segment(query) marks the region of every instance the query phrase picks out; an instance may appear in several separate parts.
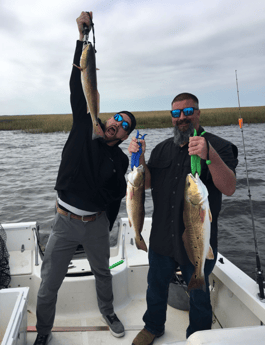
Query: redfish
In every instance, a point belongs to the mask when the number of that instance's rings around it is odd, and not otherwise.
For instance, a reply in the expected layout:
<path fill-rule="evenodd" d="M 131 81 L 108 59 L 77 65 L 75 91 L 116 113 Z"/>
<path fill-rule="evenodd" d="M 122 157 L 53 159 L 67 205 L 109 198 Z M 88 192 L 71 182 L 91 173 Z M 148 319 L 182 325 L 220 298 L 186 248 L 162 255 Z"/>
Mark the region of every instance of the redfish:
<path fill-rule="evenodd" d="M 95 55 L 95 50 L 93 45 L 89 41 L 84 47 L 82 53 L 80 61 L 80 67 L 75 65 L 75 67 L 79 68 L 81 72 L 81 81 L 84 94 L 87 103 L 87 107 L 90 113 L 91 118 L 93 126 L 93 131 L 92 138 L 94 139 L 98 137 L 104 137 L 104 133 L 98 121 L 99 109 L 99 96 L 97 88 L 96 62 Z"/>
<path fill-rule="evenodd" d="M 184 196 L 184 206 L 183 217 L 185 228 L 185 230 L 182 237 L 186 251 L 190 261 L 194 266 L 194 272 L 188 286 L 188 290 L 191 290 L 201 288 L 205 290 L 204 268 L 206 259 L 214 259 L 214 255 L 210 243 L 210 236 L 212 216 L 211 213 L 208 200 L 208 191 L 206 187 L 200 179 L 196 172 L 195 178 L 192 174 L 188 174 L 186 178 Z"/>
<path fill-rule="evenodd" d="M 128 176 L 127 188 L 126 197 L 126 207 L 129 220 L 130 227 L 133 226 L 135 233 L 135 240 L 137 248 L 143 250 L 147 252 L 147 247 L 145 242 L 141 234 L 143 227 L 145 212 L 144 206 L 145 196 L 145 173 L 144 168 L 141 164 L 139 167 L 134 166 L 133 171 L 130 172 Z"/>

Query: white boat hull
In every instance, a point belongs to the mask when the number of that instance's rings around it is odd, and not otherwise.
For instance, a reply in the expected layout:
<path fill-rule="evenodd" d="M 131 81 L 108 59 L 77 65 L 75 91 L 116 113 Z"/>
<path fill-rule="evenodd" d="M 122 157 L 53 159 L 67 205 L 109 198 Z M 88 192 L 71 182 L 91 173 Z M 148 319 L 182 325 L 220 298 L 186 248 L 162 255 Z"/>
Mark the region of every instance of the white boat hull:
<path fill-rule="evenodd" d="M 130 344 L 143 325 L 142 317 L 146 309 L 146 303 L 145 298 L 147 286 L 148 260 L 148 254 L 139 250 L 135 247 L 133 230 L 129 227 L 127 218 L 122 218 L 119 223 L 120 230 L 117 247 L 111 249 L 110 265 L 123 259 L 124 263 L 112 269 L 115 311 L 123 322 L 126 332 L 125 337 L 117 339 L 112 336 L 109 331 L 95 329 L 88 331 L 88 327 L 105 326 L 101 319 L 97 304 L 94 276 L 90 274 L 90 267 L 87 259 L 73 259 L 69 267 L 68 274 L 59 290 L 56 313 L 55 327 L 61 327 L 59 332 L 54 332 L 53 339 L 50 344 L 100 344 Z M 261 324 L 265 323 L 265 304 L 257 299 L 258 287 L 254 281 L 236 267 L 219 253 L 217 263 L 210 277 L 212 306 L 215 316 L 213 330 L 194 333 L 188 340 L 185 339 L 186 329 L 188 325 L 188 312 L 178 310 L 168 306 L 166 328 L 165 335 L 155 341 L 155 344 L 222 344 L 221 339 L 230 339 L 226 344 L 237 344 L 237 339 L 241 340 L 240 344 L 247 344 L 244 339 L 248 339 L 240 329 L 253 335 L 251 344 L 262 344 L 265 338 L 265 329 Z M 10 262 L 12 279 L 10 287 L 29 287 L 28 314 L 28 326 L 35 326 L 36 318 L 35 314 L 37 295 L 41 279 L 40 274 L 41 260 L 36 242 L 36 234 L 37 224 L 33 222 L 20 224 L 2 224 L 7 233 L 7 245 L 11 258 Z M 146 218 L 142 235 L 148 245 L 151 226 L 151 218 Z M 36 333 L 28 333 L 28 337 L 33 343 Z M 74 275 L 86 272 L 86 276 L 76 276 Z M 224 264 L 218 261 L 222 256 Z M 25 249 L 20 252 L 23 243 Z M 65 332 L 71 327 L 72 332 Z M 83 332 L 80 331 L 79 327 L 83 327 Z"/>

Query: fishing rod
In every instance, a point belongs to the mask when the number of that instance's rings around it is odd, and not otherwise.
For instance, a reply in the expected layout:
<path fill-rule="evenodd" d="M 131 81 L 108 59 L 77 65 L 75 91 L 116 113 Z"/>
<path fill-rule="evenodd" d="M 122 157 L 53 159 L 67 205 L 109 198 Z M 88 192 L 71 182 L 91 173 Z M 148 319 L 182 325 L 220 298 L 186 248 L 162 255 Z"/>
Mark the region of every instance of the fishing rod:
<path fill-rule="evenodd" d="M 240 107 L 239 90 L 238 85 L 237 70 L 235 70 L 236 79 L 237 91 L 239 110 L 239 114 L 240 116 L 238 120 L 240 129 L 241 129 L 243 145 L 246 170 L 247 181 L 248 189 L 248 194 L 250 203 L 250 207 L 252 219 L 252 224 L 254 239 L 255 248 L 256 260 L 256 277 L 257 283 L 259 286 L 259 291 L 258 295 L 259 299 L 265 302 L 264 289 L 264 283 L 263 285 L 264 279 L 263 272 L 261 268 L 261 266 L 258 248 L 257 239 L 254 220 L 254 216 L 252 203 L 250 190 L 250 186 L 248 176 L 247 160 L 246 155 L 244 139 L 243 130 L 243 119 L 241 116 Z"/>
<path fill-rule="evenodd" d="M 188 291 L 187 290 L 187 286 L 186 284 L 184 285 L 185 282 L 179 277 L 180 271 L 176 272 L 175 273 L 174 278 L 176 278 L 175 283 L 177 279 L 178 284 L 182 287 L 189 300 L 190 300 L 190 295 Z M 213 323 L 216 321 L 219 324 L 220 328 L 224 328 L 223 327 L 221 323 L 217 317 L 213 310 L 212 309 L 212 314 L 213 314 L 215 321 L 214 320 Z M 214 286 L 213 286 L 211 291 L 213 290 Z"/>

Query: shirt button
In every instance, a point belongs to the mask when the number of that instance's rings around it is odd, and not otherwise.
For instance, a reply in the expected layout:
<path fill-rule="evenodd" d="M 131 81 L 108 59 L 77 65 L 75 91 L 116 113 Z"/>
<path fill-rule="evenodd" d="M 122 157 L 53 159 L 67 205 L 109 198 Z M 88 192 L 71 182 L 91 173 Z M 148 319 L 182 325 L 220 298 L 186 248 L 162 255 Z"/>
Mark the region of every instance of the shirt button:
<path fill-rule="evenodd" d="M 176 175 L 175 179 L 179 178 L 177 177 Z"/>
<path fill-rule="evenodd" d="M 175 194 L 175 191 L 173 191 L 173 194 Z"/>
<path fill-rule="evenodd" d="M 179 162 L 177 165 L 180 166 Z"/>
<path fill-rule="evenodd" d="M 174 208 L 174 205 L 171 207 Z"/>
<path fill-rule="evenodd" d="M 172 234 L 172 237 L 174 237 L 174 234 Z"/>
<path fill-rule="evenodd" d="M 173 223 L 175 221 L 173 220 L 170 222 Z"/>
<path fill-rule="evenodd" d="M 114 168 L 113 170 L 114 174 L 116 171 Z"/>

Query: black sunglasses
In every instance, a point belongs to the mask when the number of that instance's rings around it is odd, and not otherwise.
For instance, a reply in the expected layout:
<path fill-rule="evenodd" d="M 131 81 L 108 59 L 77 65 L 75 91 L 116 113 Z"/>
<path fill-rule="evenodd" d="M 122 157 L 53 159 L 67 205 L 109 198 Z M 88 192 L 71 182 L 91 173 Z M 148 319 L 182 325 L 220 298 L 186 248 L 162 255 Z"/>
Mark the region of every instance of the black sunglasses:
<path fill-rule="evenodd" d="M 115 116 L 114 114 L 114 119 L 119 122 L 124 121 L 122 123 L 122 127 L 125 131 L 129 131 L 130 127 L 128 122 L 124 120 L 123 120 L 123 116 L 120 114 L 116 114 Z"/>
<path fill-rule="evenodd" d="M 194 114 L 194 110 L 198 110 L 198 108 L 192 107 L 186 107 L 188 108 L 180 109 L 176 109 L 171 111 L 171 114 L 173 118 L 179 118 L 181 114 L 182 111 L 185 116 L 190 116 Z"/>

